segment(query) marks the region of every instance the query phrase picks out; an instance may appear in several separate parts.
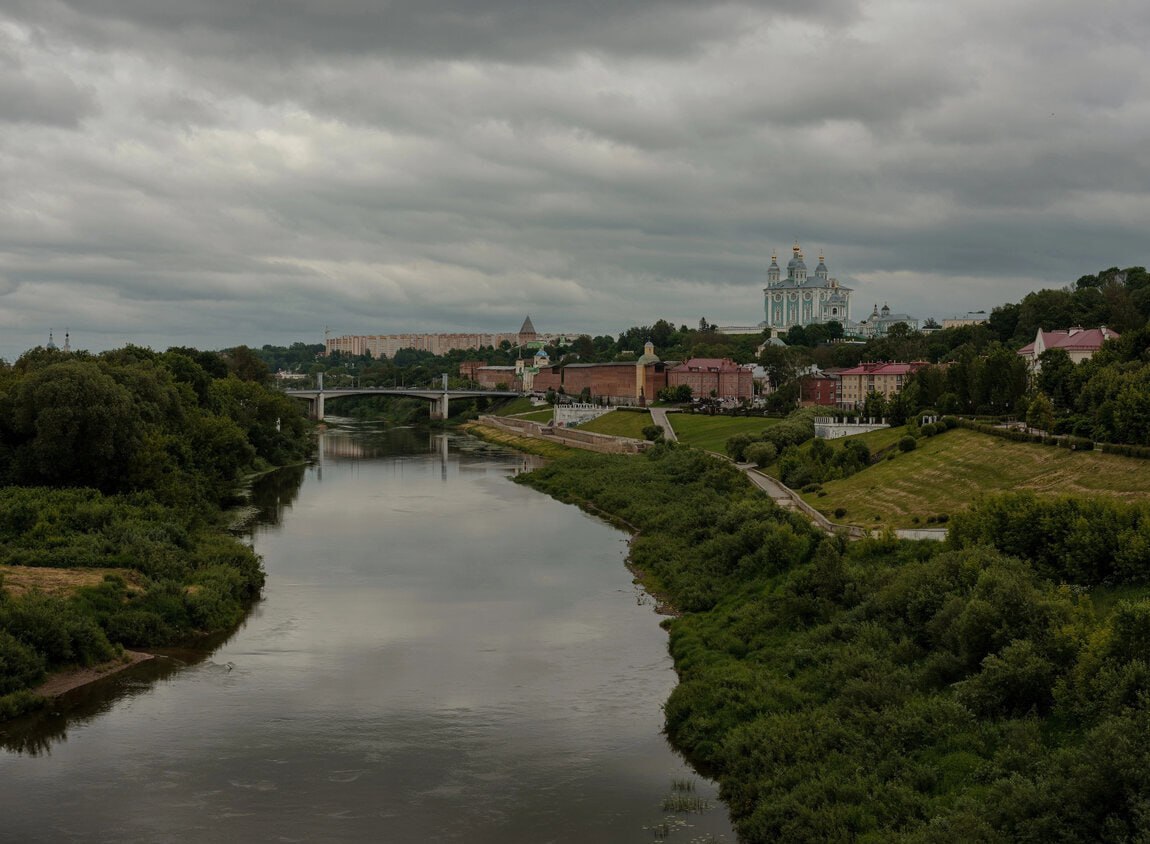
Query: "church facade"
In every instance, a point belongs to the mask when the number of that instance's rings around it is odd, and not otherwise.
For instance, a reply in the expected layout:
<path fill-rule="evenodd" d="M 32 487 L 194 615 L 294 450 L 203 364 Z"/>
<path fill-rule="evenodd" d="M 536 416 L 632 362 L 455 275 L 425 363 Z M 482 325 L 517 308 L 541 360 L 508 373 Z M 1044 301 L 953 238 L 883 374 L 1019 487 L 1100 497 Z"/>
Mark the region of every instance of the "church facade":
<path fill-rule="evenodd" d="M 782 278 L 777 256 L 773 254 L 768 271 L 767 286 L 763 289 L 765 320 L 761 327 L 785 331 L 796 325 L 800 326 L 837 321 L 845 326 L 850 318 L 850 301 L 851 289 L 840 285 L 836 279 L 830 277 L 822 255 L 813 275 L 809 275 L 800 245 L 795 242 L 792 259 L 788 262 L 786 278 Z"/>

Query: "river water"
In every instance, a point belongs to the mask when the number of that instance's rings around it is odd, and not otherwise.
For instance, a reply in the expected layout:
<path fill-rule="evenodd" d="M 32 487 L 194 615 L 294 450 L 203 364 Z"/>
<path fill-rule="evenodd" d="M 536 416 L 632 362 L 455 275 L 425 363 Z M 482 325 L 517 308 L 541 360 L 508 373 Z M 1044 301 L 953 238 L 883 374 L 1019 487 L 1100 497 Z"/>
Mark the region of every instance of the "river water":
<path fill-rule="evenodd" d="M 67 696 L 48 713 L 0 726 L 0 841 L 205 841 L 557 842 L 736 841 L 713 786 L 686 766 L 661 736 L 662 705 L 675 681 L 659 618 L 624 566 L 626 536 L 603 522 L 508 480 L 532 460 L 462 436 L 364 429 L 328 431 L 317 465 L 270 475 L 252 491 L 262 515 L 249 534 L 269 573 L 263 598 L 230 638 L 175 652 Z M 666 800 L 712 807 L 691 814 L 673 811 Z"/>

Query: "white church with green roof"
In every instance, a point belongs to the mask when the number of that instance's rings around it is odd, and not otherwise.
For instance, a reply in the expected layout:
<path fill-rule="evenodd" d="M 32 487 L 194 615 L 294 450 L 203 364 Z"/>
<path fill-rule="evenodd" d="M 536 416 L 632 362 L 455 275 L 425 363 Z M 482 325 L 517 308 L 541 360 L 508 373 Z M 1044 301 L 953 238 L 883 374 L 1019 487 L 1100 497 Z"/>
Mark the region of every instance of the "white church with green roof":
<path fill-rule="evenodd" d="M 767 286 L 763 289 L 765 320 L 761 327 L 784 331 L 794 326 L 804 326 L 835 321 L 847 325 L 850 318 L 850 303 L 851 289 L 840 285 L 836 278 L 831 278 L 824 259 L 821 254 L 813 275 L 809 275 L 801 248 L 797 241 L 792 248 L 794 257 L 788 262 L 786 278 L 782 277 L 776 254 L 772 254 L 771 263 L 768 268 Z"/>

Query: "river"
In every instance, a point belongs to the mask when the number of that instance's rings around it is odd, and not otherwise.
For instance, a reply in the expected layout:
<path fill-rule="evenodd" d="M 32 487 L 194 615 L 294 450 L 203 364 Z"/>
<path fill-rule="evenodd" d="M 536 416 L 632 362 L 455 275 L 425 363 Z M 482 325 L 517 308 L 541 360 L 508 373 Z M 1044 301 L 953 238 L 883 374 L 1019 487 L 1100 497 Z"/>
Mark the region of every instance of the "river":
<path fill-rule="evenodd" d="M 578 510 L 509 481 L 532 460 L 458 434 L 334 429 L 322 436 L 321 458 L 314 466 L 272 474 L 252 489 L 261 514 L 248 533 L 268 572 L 263 598 L 229 638 L 171 653 L 71 694 L 42 715 L 0 725 L 0 841 L 214 842 L 223 841 L 530 842 L 736 841 L 712 783 L 696 775 L 670 748 L 661 732 L 661 705 L 676 682 L 658 617 L 625 568 L 626 535 Z M 673 812 L 666 801 L 709 808 L 699 812 Z"/>

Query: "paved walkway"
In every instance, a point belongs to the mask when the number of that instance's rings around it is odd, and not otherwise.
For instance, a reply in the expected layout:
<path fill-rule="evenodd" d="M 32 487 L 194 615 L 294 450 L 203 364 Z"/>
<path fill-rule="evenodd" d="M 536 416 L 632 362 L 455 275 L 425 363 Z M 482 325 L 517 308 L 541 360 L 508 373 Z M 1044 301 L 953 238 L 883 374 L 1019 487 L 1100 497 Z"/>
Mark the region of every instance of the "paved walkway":
<path fill-rule="evenodd" d="M 669 421 L 666 408 L 659 408 L 651 407 L 649 410 L 655 424 L 659 426 L 663 429 L 665 440 L 670 441 L 677 442 L 677 437 Z"/>
<path fill-rule="evenodd" d="M 743 471 L 752 482 L 766 493 L 775 503 L 788 509 L 795 509 L 793 497 L 785 487 L 773 478 L 754 471 L 755 464 L 749 463 L 736 464 L 736 467 Z"/>
<path fill-rule="evenodd" d="M 866 530 L 856 526 L 834 524 L 822 514 L 801 499 L 799 495 L 785 486 L 779 481 L 755 470 L 755 465 L 750 463 L 736 464 L 756 486 L 763 490 L 778 506 L 803 514 L 819 527 L 828 533 L 846 533 L 851 539 L 858 539 L 868 534 Z M 901 539 L 924 539 L 943 541 L 947 536 L 947 529 L 895 529 L 895 535 Z M 880 535 L 882 530 L 870 530 L 869 535 Z"/>

